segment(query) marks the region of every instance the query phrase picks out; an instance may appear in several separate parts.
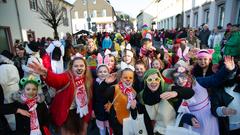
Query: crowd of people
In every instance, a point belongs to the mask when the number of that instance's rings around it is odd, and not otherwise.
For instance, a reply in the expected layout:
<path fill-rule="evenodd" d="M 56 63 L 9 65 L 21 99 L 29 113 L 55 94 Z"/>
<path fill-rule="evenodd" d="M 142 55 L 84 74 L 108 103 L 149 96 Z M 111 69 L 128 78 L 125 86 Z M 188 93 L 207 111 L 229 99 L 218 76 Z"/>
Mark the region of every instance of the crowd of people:
<path fill-rule="evenodd" d="M 205 23 L 200 29 L 196 30 L 188 28 L 184 28 L 177 30 L 150 30 L 147 25 L 142 26 L 142 32 L 123 32 L 117 33 L 111 32 L 75 35 L 67 34 L 62 40 L 58 37 L 35 39 L 29 36 L 29 42 L 16 41 L 14 45 L 14 54 L 4 50 L 0 56 L 0 135 L 87 135 L 89 123 L 94 121 L 99 130 L 99 135 L 130 135 L 134 134 L 153 135 L 163 135 L 167 133 L 170 127 L 175 125 L 177 119 L 181 119 L 178 126 L 188 129 L 191 125 L 192 131 L 200 135 L 240 135 L 240 111 L 239 106 L 240 98 L 240 28 L 236 25 L 228 24 L 224 34 L 219 26 L 211 32 Z"/>

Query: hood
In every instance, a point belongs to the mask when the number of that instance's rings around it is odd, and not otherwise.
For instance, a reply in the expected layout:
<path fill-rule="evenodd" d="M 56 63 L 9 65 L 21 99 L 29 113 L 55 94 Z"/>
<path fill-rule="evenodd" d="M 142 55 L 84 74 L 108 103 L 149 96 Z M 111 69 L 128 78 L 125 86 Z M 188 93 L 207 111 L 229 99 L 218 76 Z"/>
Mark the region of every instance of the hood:
<path fill-rule="evenodd" d="M 14 62 L 6 57 L 0 54 L 0 63 L 10 64 L 14 64 Z"/>

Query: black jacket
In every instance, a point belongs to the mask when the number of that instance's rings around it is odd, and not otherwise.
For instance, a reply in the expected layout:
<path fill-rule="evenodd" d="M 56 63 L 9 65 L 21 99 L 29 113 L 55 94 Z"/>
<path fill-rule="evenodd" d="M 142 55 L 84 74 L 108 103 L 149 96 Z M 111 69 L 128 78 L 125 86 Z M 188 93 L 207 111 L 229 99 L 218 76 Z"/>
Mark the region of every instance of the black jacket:
<path fill-rule="evenodd" d="M 229 132 L 229 117 L 220 117 L 218 116 L 216 111 L 218 107 L 222 107 L 223 106 L 227 107 L 232 101 L 235 98 L 233 97 L 227 93 L 225 91 L 223 87 L 221 88 L 220 88 L 213 89 L 218 91 L 213 93 L 215 94 L 211 95 L 210 101 L 211 99 L 211 111 L 214 116 L 218 118 L 220 133 L 220 135 L 230 135 Z M 238 84 L 234 90 L 234 91 L 239 93 L 240 95 L 240 84 Z"/>

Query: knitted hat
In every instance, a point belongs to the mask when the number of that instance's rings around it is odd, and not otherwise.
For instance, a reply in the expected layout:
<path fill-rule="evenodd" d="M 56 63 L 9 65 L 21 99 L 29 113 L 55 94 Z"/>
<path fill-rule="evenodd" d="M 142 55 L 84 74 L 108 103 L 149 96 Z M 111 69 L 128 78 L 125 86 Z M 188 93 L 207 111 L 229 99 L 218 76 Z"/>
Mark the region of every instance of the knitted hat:
<path fill-rule="evenodd" d="M 160 70 L 158 70 L 154 68 L 151 68 L 147 70 L 144 74 L 143 79 L 146 80 L 150 75 L 157 74 L 161 77 L 161 75 L 159 71 Z"/>

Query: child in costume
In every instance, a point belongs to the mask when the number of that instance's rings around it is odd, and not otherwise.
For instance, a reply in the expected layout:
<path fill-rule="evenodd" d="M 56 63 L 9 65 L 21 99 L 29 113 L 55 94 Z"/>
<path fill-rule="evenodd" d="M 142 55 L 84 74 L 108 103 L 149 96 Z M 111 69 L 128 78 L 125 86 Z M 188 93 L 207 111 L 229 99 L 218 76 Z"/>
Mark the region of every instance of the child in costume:
<path fill-rule="evenodd" d="M 107 88 L 116 83 L 116 78 L 115 74 L 110 75 L 108 67 L 106 64 L 101 64 L 102 62 L 102 58 L 100 55 L 102 54 L 98 54 L 98 66 L 96 70 L 97 72 L 97 77 L 94 83 L 93 88 L 93 108 L 96 119 L 96 122 L 98 129 L 99 127 L 100 135 L 106 135 L 106 128 L 109 134 L 110 133 L 109 130 L 108 113 L 105 111 L 104 106 L 108 101 L 104 94 L 105 94 Z M 107 61 L 106 59 L 105 62 Z"/>
<path fill-rule="evenodd" d="M 169 87 L 165 82 L 160 73 L 158 69 L 151 68 L 146 71 L 144 75 L 144 85 L 143 92 L 141 96 L 148 114 L 151 120 L 155 121 L 154 128 L 153 132 L 157 134 L 165 134 L 166 127 L 169 125 L 174 125 L 177 111 L 179 105 L 179 101 L 181 103 L 182 99 L 187 99 L 191 98 L 194 94 L 193 90 L 190 88 L 177 87 L 175 86 Z M 184 123 L 186 123 L 190 124 L 191 123 L 185 121 Z"/>
<path fill-rule="evenodd" d="M 198 51 L 196 55 L 197 57 L 197 63 L 193 69 L 193 75 L 196 77 L 204 77 L 209 76 L 215 73 L 212 70 L 212 55 L 214 52 L 214 50 L 212 49 L 202 49 Z"/>
<path fill-rule="evenodd" d="M 191 114 L 195 116 L 197 121 L 192 121 L 193 123 L 197 123 L 200 125 L 197 127 L 193 127 L 193 131 L 200 133 L 202 135 L 218 135 L 219 133 L 217 118 L 212 115 L 211 112 L 211 107 L 210 100 L 207 88 L 217 87 L 223 82 L 228 79 L 233 75 L 235 74 L 236 70 L 236 68 L 232 58 L 230 57 L 225 57 L 224 64 L 225 62 L 225 66 L 220 69 L 217 73 L 210 76 L 204 77 L 199 77 L 195 78 L 191 77 L 187 79 L 186 80 L 185 74 L 180 73 L 182 70 L 177 71 L 177 70 L 175 70 L 175 74 L 173 71 L 173 80 L 178 84 L 182 83 L 182 86 L 185 86 L 186 83 L 188 88 L 189 87 L 193 89 L 195 93 L 193 97 L 192 98 L 196 101 L 192 102 L 189 102 L 188 105 L 187 104 L 190 114 Z M 177 74 L 176 71 L 178 72 Z"/>
<path fill-rule="evenodd" d="M 124 118 L 128 118 L 131 112 L 133 113 L 135 111 L 136 114 L 136 104 L 137 104 L 135 99 L 136 95 L 136 93 L 132 86 L 134 78 L 134 72 L 133 70 L 129 68 L 126 68 L 121 71 L 121 75 L 120 80 L 117 84 L 113 86 L 108 89 L 107 90 L 106 96 L 109 101 L 105 106 L 106 111 L 110 112 L 109 113 L 109 122 L 110 126 L 113 130 L 114 135 L 122 135 L 123 133 L 123 120 Z"/>
<path fill-rule="evenodd" d="M 38 87 L 41 83 L 42 82 L 33 76 L 30 76 L 26 78 L 22 78 L 20 81 L 20 85 L 23 89 L 21 93 L 14 94 L 13 97 L 14 103 L 16 108 L 20 108 L 29 111 L 30 115 L 29 117 L 25 116 L 22 115 L 17 113 L 16 116 L 16 134 L 19 135 L 50 135 L 50 133 L 48 129 L 49 117 L 47 105 L 45 104 L 43 96 L 38 94 Z"/>

